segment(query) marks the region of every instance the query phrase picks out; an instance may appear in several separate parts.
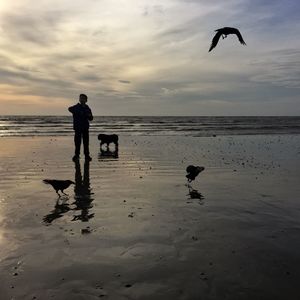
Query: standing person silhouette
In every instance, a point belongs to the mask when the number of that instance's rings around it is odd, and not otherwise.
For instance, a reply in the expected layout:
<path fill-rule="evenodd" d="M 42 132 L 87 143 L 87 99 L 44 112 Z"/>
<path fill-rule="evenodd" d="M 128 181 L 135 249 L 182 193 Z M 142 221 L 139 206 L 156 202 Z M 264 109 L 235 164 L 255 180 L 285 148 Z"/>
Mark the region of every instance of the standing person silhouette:
<path fill-rule="evenodd" d="M 81 139 L 83 140 L 84 151 L 85 159 L 91 161 L 92 159 L 89 154 L 89 121 L 92 121 L 93 119 L 92 111 L 86 103 L 88 99 L 87 95 L 83 94 L 79 94 L 79 102 L 75 105 L 68 108 L 68 110 L 72 113 L 73 117 L 73 128 L 75 132 L 74 136 L 75 150 L 75 154 L 73 158 L 73 162 L 74 161 L 78 160 L 80 155 Z"/>

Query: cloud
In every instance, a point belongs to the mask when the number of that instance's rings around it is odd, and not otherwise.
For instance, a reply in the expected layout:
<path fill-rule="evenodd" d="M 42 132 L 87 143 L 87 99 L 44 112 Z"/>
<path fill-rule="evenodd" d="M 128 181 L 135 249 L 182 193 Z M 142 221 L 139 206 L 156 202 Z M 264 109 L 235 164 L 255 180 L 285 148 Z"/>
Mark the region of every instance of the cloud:
<path fill-rule="evenodd" d="M 151 6 L 147 5 L 143 8 L 143 12 L 142 15 L 146 17 L 150 15 L 151 13 L 151 15 L 156 14 L 160 15 L 165 13 L 165 9 L 163 5 L 160 5 L 156 4 L 158 5 L 153 5 Z"/>
<path fill-rule="evenodd" d="M 22 94 L 26 95 L 29 104 L 31 95 L 40 99 L 38 107 L 42 108 L 43 100 L 46 108 L 51 99 L 66 99 L 52 107 L 60 114 L 65 112 L 65 103 L 75 98 L 82 92 L 87 93 L 95 114 L 126 114 L 127 110 L 132 114 L 215 114 L 230 113 L 236 109 L 237 114 L 253 105 L 258 113 L 268 112 L 266 103 L 274 102 L 274 110 L 284 107 L 284 103 L 296 103 L 296 91 L 299 87 L 299 53 L 300 41 L 294 38 L 300 34 L 296 11 L 300 4 L 295 0 L 280 1 L 236 0 L 223 1 L 185 0 L 148 1 L 142 0 L 138 2 L 131 0 L 121 2 L 108 0 L 97 1 L 93 0 L 41 0 L 33 6 L 30 0 L 15 0 L 0 12 L 0 92 L 0 102 L 10 103 L 3 94 L 10 93 L 10 99 L 22 98 Z M 227 37 L 213 53 L 207 53 L 215 29 L 224 26 L 239 27 L 244 37 L 248 47 L 241 47 L 235 37 Z M 12 106 L 11 114 L 16 110 L 16 106 Z"/>
<path fill-rule="evenodd" d="M 251 80 L 262 83 L 269 83 L 273 85 L 280 86 L 287 88 L 300 88 L 300 50 L 296 49 L 284 49 L 286 50 L 273 51 L 269 52 L 258 59 L 254 62 L 252 64 L 257 70 L 256 74 L 251 77 Z"/>
<path fill-rule="evenodd" d="M 117 80 L 121 83 L 130 84 L 131 82 L 132 81 L 124 80 Z"/>
<path fill-rule="evenodd" d="M 102 80 L 102 78 L 97 75 L 93 74 L 83 74 L 77 77 L 79 79 L 77 80 L 83 81 L 87 81 L 98 82 Z"/>
<path fill-rule="evenodd" d="M 58 26 L 64 15 L 62 12 L 56 11 L 49 11 L 41 13 L 35 14 L 33 10 L 32 14 L 16 13 L 9 13 L 2 16 L 1 21 L 1 25 L 3 33 L 6 37 L 8 39 L 17 43 L 31 43 L 43 46 L 46 46 L 57 41 L 57 34 Z"/>

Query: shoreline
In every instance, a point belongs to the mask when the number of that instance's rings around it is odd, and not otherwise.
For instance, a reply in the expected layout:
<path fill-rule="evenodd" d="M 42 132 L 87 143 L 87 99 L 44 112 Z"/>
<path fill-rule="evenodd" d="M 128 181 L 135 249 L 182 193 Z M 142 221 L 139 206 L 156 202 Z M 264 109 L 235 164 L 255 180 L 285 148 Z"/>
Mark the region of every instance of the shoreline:
<path fill-rule="evenodd" d="M 90 128 L 90 133 L 116 133 L 120 135 L 131 135 L 135 136 L 140 135 L 144 136 L 148 135 L 159 136 L 221 136 L 262 134 L 266 135 L 281 134 L 300 134 L 300 117 L 217 117 L 134 117 L 99 117 L 95 116 Z M 27 136 L 43 135 L 50 136 L 65 136 L 73 133 L 71 116 L 67 117 L 55 116 L 57 117 L 29 116 L 27 117 L 13 117 L 6 119 L 0 117 L 0 136 L 18 135 Z"/>
<path fill-rule="evenodd" d="M 152 133 L 150 134 L 134 134 L 118 133 L 118 136 L 123 137 L 121 136 L 128 137 L 139 137 L 137 136 L 146 137 L 177 137 L 182 138 L 180 137 L 193 138 L 206 138 L 231 137 L 264 136 L 296 136 L 300 135 L 300 133 L 257 133 L 235 134 L 229 134 L 213 135 L 215 134 L 204 136 L 191 135 L 169 134 L 171 135 L 163 134 L 157 134 L 157 135 Z M 56 134 L 50 135 L 8 135 L 0 136 L 0 140 L 2 138 L 53 138 L 57 137 L 60 138 L 67 137 L 71 137 L 75 136 L 73 131 L 69 133 L 71 134 L 55 135 Z M 97 137 L 99 133 L 94 131 L 89 131 L 90 136 L 94 136 Z M 110 134 L 110 131 L 105 133 Z"/>

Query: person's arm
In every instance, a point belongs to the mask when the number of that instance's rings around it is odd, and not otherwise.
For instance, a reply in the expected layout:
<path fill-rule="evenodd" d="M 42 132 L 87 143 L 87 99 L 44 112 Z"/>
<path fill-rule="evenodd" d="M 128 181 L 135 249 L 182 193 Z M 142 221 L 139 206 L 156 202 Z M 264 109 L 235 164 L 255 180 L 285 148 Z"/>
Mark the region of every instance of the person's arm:
<path fill-rule="evenodd" d="M 93 117 L 91 109 L 89 107 L 88 111 L 88 115 L 87 116 L 89 121 L 92 121 L 93 119 Z"/>
<path fill-rule="evenodd" d="M 72 115 L 75 111 L 75 104 L 74 106 L 70 106 L 68 109 L 68 111 L 72 113 Z"/>

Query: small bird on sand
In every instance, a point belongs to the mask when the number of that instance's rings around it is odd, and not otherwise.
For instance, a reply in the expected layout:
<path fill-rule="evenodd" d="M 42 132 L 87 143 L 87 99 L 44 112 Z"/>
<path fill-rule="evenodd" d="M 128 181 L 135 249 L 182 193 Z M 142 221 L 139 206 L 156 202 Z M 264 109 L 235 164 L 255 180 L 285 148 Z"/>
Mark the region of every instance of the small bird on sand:
<path fill-rule="evenodd" d="M 59 180 L 49 179 L 45 179 L 42 181 L 46 184 L 50 184 L 54 189 L 59 196 L 62 196 L 57 192 L 60 191 L 64 194 L 66 195 L 68 194 L 64 193 L 64 190 L 68 188 L 71 184 L 75 184 L 73 181 L 69 180 Z"/>
<path fill-rule="evenodd" d="M 215 48 L 218 43 L 220 37 L 222 36 L 223 39 L 227 37 L 227 35 L 232 34 L 236 34 L 241 44 L 246 45 L 245 41 L 244 41 L 242 36 L 239 30 L 235 28 L 228 27 L 225 27 L 215 30 L 217 32 L 214 37 L 212 41 L 211 45 L 209 49 L 209 53 L 213 48 Z"/>
<path fill-rule="evenodd" d="M 186 172 L 188 173 L 186 176 L 188 180 L 188 182 L 192 182 L 197 177 L 199 173 L 203 171 L 205 168 L 203 167 L 190 165 L 186 168 Z"/>

